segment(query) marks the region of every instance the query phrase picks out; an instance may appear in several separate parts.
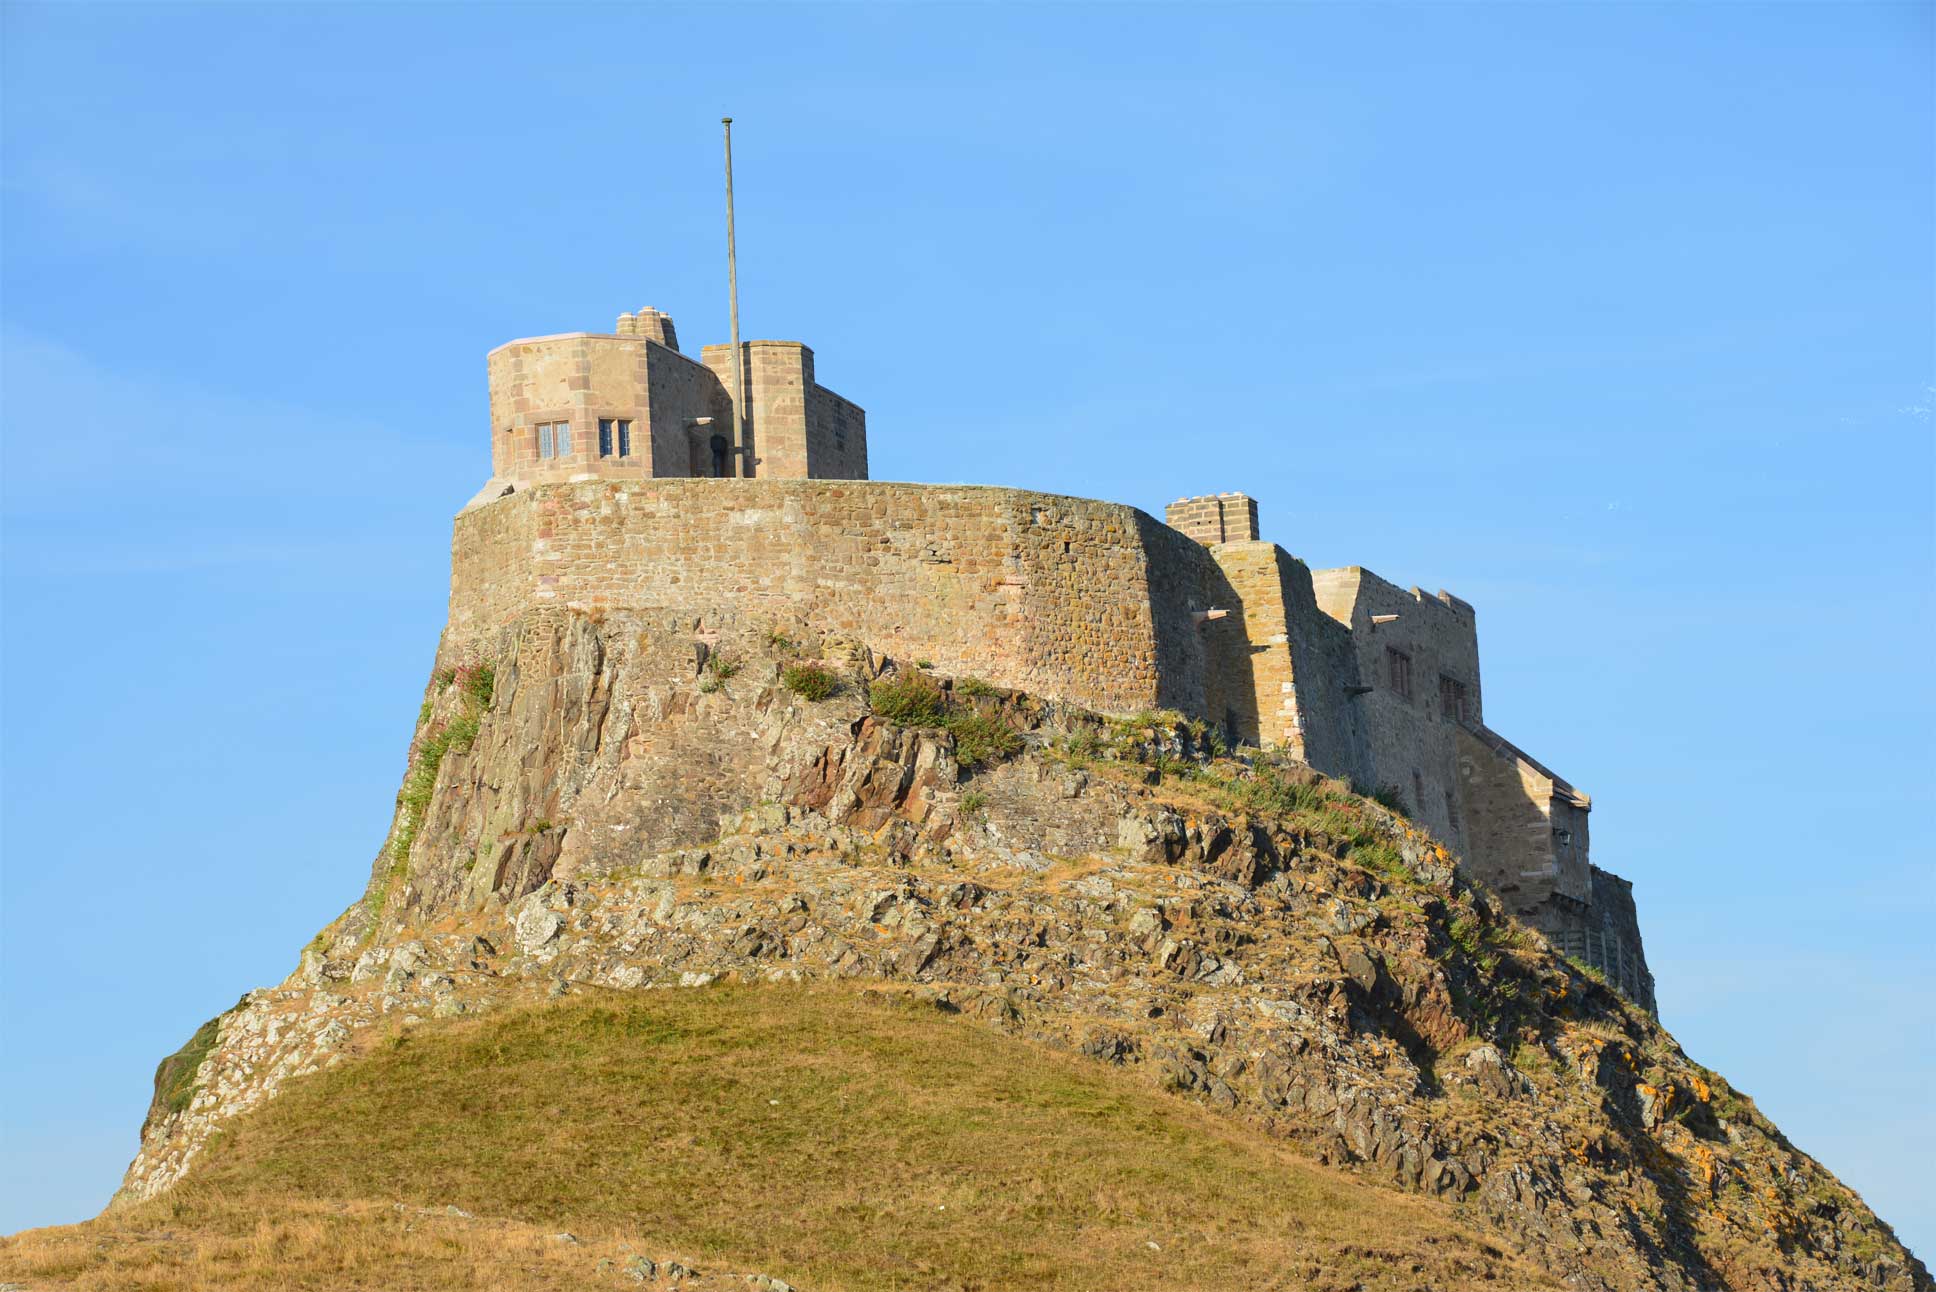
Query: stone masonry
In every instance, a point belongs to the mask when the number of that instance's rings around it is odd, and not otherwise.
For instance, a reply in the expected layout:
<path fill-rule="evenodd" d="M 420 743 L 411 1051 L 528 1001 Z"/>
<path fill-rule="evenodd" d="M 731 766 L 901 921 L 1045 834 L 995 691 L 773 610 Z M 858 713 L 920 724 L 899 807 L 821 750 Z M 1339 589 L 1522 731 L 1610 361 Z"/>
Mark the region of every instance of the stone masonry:
<path fill-rule="evenodd" d="M 650 307 L 619 316 L 613 334 L 579 332 L 513 340 L 489 352 L 487 367 L 492 426 L 492 475 L 479 500 L 524 486 L 591 478 L 631 480 L 689 477 L 866 479 L 865 410 L 815 382 L 813 352 L 799 342 L 758 340 L 742 343 L 745 407 L 743 437 L 734 417 L 731 346 L 704 346 L 702 363 L 681 353 L 671 317 Z"/>
<path fill-rule="evenodd" d="M 1651 988 L 1625 883 L 1588 862 L 1588 798 L 1484 724 L 1475 608 L 1453 595 L 1401 588 L 1359 567 L 1315 571 L 1261 535 L 1257 501 L 1241 492 L 1182 499 L 1166 507 L 1166 524 L 1123 505 L 1000 488 L 868 482 L 864 411 L 817 383 L 813 351 L 797 341 L 746 342 L 744 436 L 733 418 L 731 346 L 706 346 L 698 363 L 679 352 L 671 317 L 648 308 L 621 316 L 614 334 L 576 333 L 511 342 L 491 352 L 492 478 L 456 520 L 447 652 L 460 656 L 529 611 L 669 611 L 710 629 L 798 625 L 899 658 L 1110 713 L 1167 708 L 1218 726 L 1232 743 L 1278 748 L 1321 771 L 1383 794 L 1445 842 L 1519 914 L 1651 1004 Z"/>
<path fill-rule="evenodd" d="M 1257 501 L 1241 493 L 1227 493 L 1180 500 L 1165 508 L 1165 521 L 1172 527 L 1201 542 L 1208 544 L 1256 541 L 1259 537 Z"/>

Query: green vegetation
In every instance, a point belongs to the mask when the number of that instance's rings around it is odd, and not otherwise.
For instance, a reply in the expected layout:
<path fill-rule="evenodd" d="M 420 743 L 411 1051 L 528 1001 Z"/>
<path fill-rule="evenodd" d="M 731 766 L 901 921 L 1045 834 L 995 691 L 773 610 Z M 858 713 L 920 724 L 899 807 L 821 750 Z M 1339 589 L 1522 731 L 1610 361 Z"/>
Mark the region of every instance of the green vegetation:
<path fill-rule="evenodd" d="M 158 1065 L 154 1080 L 154 1106 L 172 1114 L 187 1110 L 197 1087 L 196 1077 L 199 1069 L 218 1039 L 221 1021 L 247 1000 L 246 996 L 238 1000 L 237 1005 L 202 1024 L 180 1050 L 166 1058 Z"/>
<path fill-rule="evenodd" d="M 458 669 L 456 679 L 463 688 L 468 708 L 477 711 L 488 709 L 494 697 L 495 675 L 493 667 L 487 663 Z"/>
<path fill-rule="evenodd" d="M 1611 982 L 1602 970 L 1575 956 L 1569 955 L 1564 957 L 1570 965 L 1581 974 L 1601 986 L 1612 987 Z"/>
<path fill-rule="evenodd" d="M 972 708 L 954 710 L 945 717 L 944 726 L 955 738 L 957 762 L 964 768 L 973 768 L 1014 756 L 1024 745 L 1022 737 L 1002 719 Z"/>
<path fill-rule="evenodd" d="M 1388 784 L 1378 786 L 1362 796 L 1376 802 L 1395 814 L 1409 819 L 1414 814 L 1397 787 Z"/>
<path fill-rule="evenodd" d="M 998 691 L 994 686 L 976 677 L 964 677 L 955 681 L 955 689 L 960 693 L 972 698 L 981 698 L 997 696 Z"/>
<path fill-rule="evenodd" d="M 940 728 L 954 736 L 957 762 L 964 768 L 975 768 L 1019 754 L 1024 745 L 1021 735 L 999 716 L 976 707 L 953 703 L 937 682 L 922 673 L 912 672 L 874 681 L 869 690 L 870 707 L 879 716 L 904 726 Z"/>
<path fill-rule="evenodd" d="M 765 639 L 768 646 L 778 653 L 789 656 L 797 653 L 800 648 L 798 642 L 782 630 L 776 627 L 768 631 Z"/>
<path fill-rule="evenodd" d="M 384 912 L 395 884 L 408 874 L 410 856 L 434 793 L 443 761 L 451 752 L 466 753 L 472 748 L 481 729 L 482 720 L 494 697 L 495 675 L 492 666 L 485 664 L 445 670 L 438 675 L 439 689 L 446 690 L 455 683 L 460 689 L 462 710 L 435 730 L 419 737 L 416 753 L 397 798 L 398 819 L 389 851 L 390 863 L 365 900 L 372 919 L 366 937 L 374 930 L 375 922 Z M 428 701 L 420 712 L 419 729 L 428 721 L 433 706 Z"/>
<path fill-rule="evenodd" d="M 826 700 L 840 689 L 840 679 L 832 669 L 816 662 L 800 662 L 787 665 L 781 672 L 781 682 L 791 693 L 810 701 Z"/>
<path fill-rule="evenodd" d="M 715 653 L 709 656 L 705 666 L 706 673 L 711 677 L 723 682 L 736 676 L 741 670 L 741 661 L 735 656 Z"/>
<path fill-rule="evenodd" d="M 1504 955 L 1511 951 L 1525 949 L 1528 939 L 1520 926 L 1509 921 L 1485 921 L 1470 912 L 1453 917 L 1445 930 L 1451 943 L 1473 961 L 1484 973 L 1491 975 L 1497 970 Z"/>
<path fill-rule="evenodd" d="M 970 791 L 962 796 L 959 803 L 959 808 L 962 815 L 973 817 L 979 817 L 985 809 L 987 800 L 986 794 L 980 791 Z"/>
<path fill-rule="evenodd" d="M 622 1274 L 594 1275 L 594 1261 L 626 1242 L 662 1261 L 673 1254 L 708 1272 L 759 1271 L 808 1288 L 1164 1292 L 1176 1288 L 1360 1286 L 1370 1291 L 1553 1287 L 1468 1227 L 1455 1208 L 1316 1166 L 1280 1140 L 1149 1087 L 1135 1074 L 1013 1038 L 909 999 L 839 984 L 595 995 L 396 1032 L 351 1063 L 288 1083 L 279 1098 L 236 1120 L 166 1198 L 0 1247 L 5 1276 L 98 1290 L 405 1287 L 425 1292 L 621 1287 Z M 565 1230 L 580 1243 L 536 1243 L 486 1254 Z M 451 1205 L 477 1218 L 447 1229 Z"/>
<path fill-rule="evenodd" d="M 869 689 L 869 705 L 876 715 L 904 726 L 940 727 L 946 714 L 946 698 L 940 687 L 931 679 L 920 673 L 897 673 L 873 682 Z"/>

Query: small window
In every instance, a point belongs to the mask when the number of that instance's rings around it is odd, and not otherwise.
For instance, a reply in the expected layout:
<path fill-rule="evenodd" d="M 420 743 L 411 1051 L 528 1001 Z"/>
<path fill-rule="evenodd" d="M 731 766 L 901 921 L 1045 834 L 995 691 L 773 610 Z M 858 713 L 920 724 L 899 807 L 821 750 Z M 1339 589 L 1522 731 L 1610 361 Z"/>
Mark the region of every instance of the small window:
<path fill-rule="evenodd" d="M 615 456 L 622 458 L 631 456 L 631 419 L 600 419 L 598 425 L 599 457 L 604 458 Z"/>
<path fill-rule="evenodd" d="M 1444 720 L 1451 722 L 1464 722 L 1467 718 L 1467 688 L 1462 682 L 1441 674 L 1440 681 L 1441 715 Z"/>
<path fill-rule="evenodd" d="M 1449 789 L 1444 792 L 1445 816 L 1450 829 L 1455 836 L 1463 832 L 1459 816 L 1455 794 Z"/>
<path fill-rule="evenodd" d="M 725 478 L 730 476 L 728 461 L 731 446 L 724 436 L 715 434 L 710 438 L 710 446 L 712 461 L 712 475 L 716 478 Z"/>
<path fill-rule="evenodd" d="M 1391 690 L 1408 700 L 1412 699 L 1411 664 L 1411 657 L 1406 653 L 1393 648 L 1387 648 L 1388 683 Z"/>
<path fill-rule="evenodd" d="M 570 427 L 569 422 L 538 423 L 538 454 L 540 458 L 565 457 L 571 454 Z"/>

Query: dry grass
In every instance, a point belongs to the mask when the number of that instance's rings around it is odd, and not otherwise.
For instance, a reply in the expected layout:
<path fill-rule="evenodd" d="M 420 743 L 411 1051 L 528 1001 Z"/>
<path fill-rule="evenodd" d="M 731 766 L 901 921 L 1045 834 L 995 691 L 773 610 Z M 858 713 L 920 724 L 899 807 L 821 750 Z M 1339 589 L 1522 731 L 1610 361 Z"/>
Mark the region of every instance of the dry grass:
<path fill-rule="evenodd" d="M 667 1253 L 609 1240 L 560 1241 L 553 1230 L 494 1220 L 433 1214 L 376 1203 L 327 1203 L 239 1196 L 196 1190 L 71 1227 L 30 1231 L 0 1242 L 0 1272 L 33 1288 L 55 1287 L 83 1292 L 180 1292 L 184 1289 L 255 1289 L 295 1292 L 378 1288 L 400 1292 L 448 1292 L 455 1289 L 511 1288 L 536 1292 L 637 1284 L 621 1277 L 625 1260 L 635 1252 L 662 1262 Z M 599 1270 L 601 1260 L 612 1262 L 612 1272 Z"/>
<path fill-rule="evenodd" d="M 299 1082 L 216 1143 L 196 1172 L 168 1198 L 79 1226 L 0 1240 L 0 1276 L 81 1288 L 524 1288 L 634 1286 L 616 1272 L 597 1272 L 594 1248 L 546 1244 L 559 1229 L 608 1245 L 627 1240 L 649 1256 L 681 1251 L 701 1265 L 774 1274 L 807 1289 L 1052 1289 L 1538 1287 L 1550 1284 L 1467 1228 L 1454 1207 L 1392 1193 L 1308 1162 L 1280 1144 L 1086 1059 L 1029 1045 L 932 1009 L 843 985 L 598 995 L 382 1038 L 359 1061 Z M 391 1201 L 437 1210 L 452 1204 L 503 1224 L 465 1223 L 389 1209 Z"/>

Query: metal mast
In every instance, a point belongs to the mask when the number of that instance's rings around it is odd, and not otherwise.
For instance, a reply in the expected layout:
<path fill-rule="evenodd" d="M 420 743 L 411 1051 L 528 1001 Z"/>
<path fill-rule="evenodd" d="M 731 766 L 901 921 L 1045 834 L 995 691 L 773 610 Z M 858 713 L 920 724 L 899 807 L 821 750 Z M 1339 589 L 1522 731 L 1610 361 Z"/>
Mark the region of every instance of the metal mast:
<path fill-rule="evenodd" d="M 733 447 L 733 474 L 740 477 L 750 474 L 746 453 L 744 426 L 743 370 L 744 360 L 740 337 L 736 266 L 731 129 L 732 117 L 722 117 L 724 132 L 726 197 L 726 214 L 734 410 Z"/>

